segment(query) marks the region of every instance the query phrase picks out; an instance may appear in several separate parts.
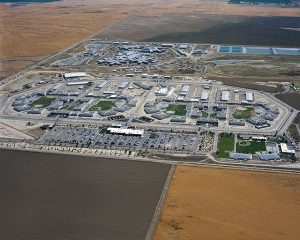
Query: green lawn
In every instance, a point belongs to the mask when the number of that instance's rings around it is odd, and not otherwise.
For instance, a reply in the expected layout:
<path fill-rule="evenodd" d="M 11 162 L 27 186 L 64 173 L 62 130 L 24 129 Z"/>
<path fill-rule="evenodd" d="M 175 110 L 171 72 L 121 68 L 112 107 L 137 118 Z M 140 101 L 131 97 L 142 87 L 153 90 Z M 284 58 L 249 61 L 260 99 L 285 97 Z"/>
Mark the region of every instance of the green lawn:
<path fill-rule="evenodd" d="M 210 116 L 210 118 L 216 118 L 217 114 L 218 113 L 211 113 Z"/>
<path fill-rule="evenodd" d="M 205 118 L 209 117 L 209 114 L 207 112 L 203 111 L 202 112 L 201 117 Z"/>
<path fill-rule="evenodd" d="M 75 105 L 67 105 L 69 104 L 66 105 L 61 109 L 66 110 L 72 111 L 74 109 Z"/>
<path fill-rule="evenodd" d="M 186 105 L 182 105 L 170 104 L 166 109 L 167 111 L 171 111 L 174 112 L 174 115 L 183 116 L 185 116 L 187 112 L 186 107 Z"/>
<path fill-rule="evenodd" d="M 115 106 L 115 102 L 113 101 L 100 101 L 100 102 L 95 105 L 94 105 L 89 109 L 90 111 L 103 110 L 109 110 L 113 107 Z"/>
<path fill-rule="evenodd" d="M 254 154 L 256 152 L 261 151 L 265 151 L 266 149 L 265 142 L 263 141 L 251 141 L 249 145 L 243 146 L 245 145 L 239 145 L 241 144 L 237 143 L 236 148 L 236 152 L 243 153 L 249 153 Z"/>
<path fill-rule="evenodd" d="M 236 119 L 249 119 L 252 115 L 254 108 L 250 107 L 245 108 L 247 109 L 241 111 L 239 110 L 234 113 L 233 116 Z"/>
<path fill-rule="evenodd" d="M 37 107 L 41 107 L 44 108 L 49 106 L 55 99 L 56 98 L 42 97 L 38 99 L 31 104 L 31 106 Z"/>
<path fill-rule="evenodd" d="M 223 134 L 219 136 L 218 153 L 218 157 L 221 158 L 228 158 L 229 156 L 229 152 L 233 151 L 234 149 L 234 137 L 233 135 L 231 136 L 227 134 Z"/>

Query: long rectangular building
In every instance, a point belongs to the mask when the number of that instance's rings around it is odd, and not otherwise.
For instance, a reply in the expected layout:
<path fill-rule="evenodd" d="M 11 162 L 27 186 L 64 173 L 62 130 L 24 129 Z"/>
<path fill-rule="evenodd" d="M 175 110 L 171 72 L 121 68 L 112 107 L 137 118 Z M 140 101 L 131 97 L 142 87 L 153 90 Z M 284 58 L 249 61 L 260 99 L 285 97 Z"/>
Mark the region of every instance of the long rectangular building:
<path fill-rule="evenodd" d="M 86 77 L 87 75 L 86 73 L 82 72 L 71 72 L 69 73 L 64 73 L 64 75 L 63 75 L 65 79 L 75 78 L 79 78 Z"/>
<path fill-rule="evenodd" d="M 109 133 L 114 134 L 126 135 L 139 136 L 143 136 L 144 134 L 144 130 L 142 129 L 133 129 L 121 128 L 117 128 L 109 127 L 107 130 Z"/>

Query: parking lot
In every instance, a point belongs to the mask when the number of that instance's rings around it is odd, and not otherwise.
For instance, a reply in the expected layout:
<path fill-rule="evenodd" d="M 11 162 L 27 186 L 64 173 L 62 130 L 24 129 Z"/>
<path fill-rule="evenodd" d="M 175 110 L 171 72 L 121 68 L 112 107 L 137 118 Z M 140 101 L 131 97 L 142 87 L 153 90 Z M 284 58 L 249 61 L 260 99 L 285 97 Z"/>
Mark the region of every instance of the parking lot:
<path fill-rule="evenodd" d="M 182 134 L 167 132 L 157 132 L 145 131 L 144 136 L 126 136 L 124 135 L 107 133 L 105 128 L 96 128 L 98 127 L 90 128 L 56 127 L 44 135 L 39 141 L 39 143 L 49 145 L 80 147 L 100 148 L 109 149 L 122 148 L 136 150 L 147 150 L 167 152 L 183 152 L 192 153 L 197 151 L 200 140 L 201 140 L 199 135 L 190 133 L 182 133 Z"/>

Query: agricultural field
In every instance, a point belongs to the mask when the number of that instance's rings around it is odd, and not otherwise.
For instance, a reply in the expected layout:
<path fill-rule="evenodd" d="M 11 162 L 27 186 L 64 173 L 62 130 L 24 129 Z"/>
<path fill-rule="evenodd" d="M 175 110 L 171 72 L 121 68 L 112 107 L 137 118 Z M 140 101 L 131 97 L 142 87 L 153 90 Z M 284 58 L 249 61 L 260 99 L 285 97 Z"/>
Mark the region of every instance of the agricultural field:
<path fill-rule="evenodd" d="M 0 222 L 1 226 L 0 239 L 11 240 L 21 239 L 66 240 L 80 239 L 99 240 L 113 239 L 118 240 L 140 240 L 145 238 L 169 171 L 170 166 L 162 164 L 111 159 L 106 159 L 78 156 L 55 154 L 0 150 L 0 156 L 0 179 L 1 183 L 0 190 L 2 194 L 0 200 L 1 211 Z"/>
<path fill-rule="evenodd" d="M 167 239 L 178 240 L 217 240 L 221 239 L 240 240 L 257 240 L 261 239 L 268 240 L 281 240 L 285 239 L 296 240 L 300 239 L 300 230 L 299 226 L 300 216 L 300 175 L 296 174 L 273 173 L 235 170 L 192 167 L 181 166 L 176 168 L 154 236 L 153 240 L 163 240 Z"/>
<path fill-rule="evenodd" d="M 32 103 L 32 106 L 37 107 L 45 108 L 49 106 L 55 99 L 55 98 L 46 97 L 42 97 L 38 99 Z"/>
<path fill-rule="evenodd" d="M 183 116 L 185 116 L 187 112 L 186 107 L 186 105 L 180 105 L 174 104 L 170 104 L 166 109 L 166 111 L 174 112 L 174 115 Z"/>
<path fill-rule="evenodd" d="M 90 108 L 90 111 L 103 110 L 109 110 L 113 107 L 115 106 L 115 102 L 113 101 L 100 101 L 100 102 Z"/>
<path fill-rule="evenodd" d="M 227 158 L 229 157 L 229 153 L 234 150 L 234 137 L 233 135 L 225 134 L 221 134 L 219 138 L 218 149 L 218 157 L 221 158 Z"/>
<path fill-rule="evenodd" d="M 256 152 L 264 151 L 266 150 L 266 146 L 264 141 L 241 141 L 236 143 L 236 151 L 240 153 L 247 153 L 254 154 Z"/>
<path fill-rule="evenodd" d="M 300 93 L 298 92 L 294 92 L 292 93 L 284 93 L 275 95 L 277 98 L 293 107 L 297 109 L 298 110 L 300 110 L 300 103 L 299 99 L 300 97 Z"/>

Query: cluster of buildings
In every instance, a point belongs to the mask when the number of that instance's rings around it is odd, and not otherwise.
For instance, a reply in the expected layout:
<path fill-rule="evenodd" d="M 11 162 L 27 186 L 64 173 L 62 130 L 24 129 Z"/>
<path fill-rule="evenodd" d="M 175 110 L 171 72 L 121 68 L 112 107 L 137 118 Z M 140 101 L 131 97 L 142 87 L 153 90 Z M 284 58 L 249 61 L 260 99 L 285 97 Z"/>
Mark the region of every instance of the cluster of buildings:
<path fill-rule="evenodd" d="M 289 148 L 287 144 L 285 143 L 278 143 L 280 144 L 274 143 L 268 143 L 266 142 L 266 151 L 255 152 L 255 154 L 246 153 L 232 152 L 230 154 L 230 158 L 236 160 L 245 160 L 243 161 L 251 160 L 255 158 L 258 160 L 267 161 L 275 160 L 279 160 L 283 157 L 291 157 L 295 156 L 295 150 Z M 253 137 L 252 136 L 252 140 L 256 141 L 267 141 L 267 138 L 263 137 L 262 136 L 260 140 Z"/>
<path fill-rule="evenodd" d="M 165 52 L 167 50 L 163 47 L 152 46 L 142 45 L 121 45 L 118 47 L 118 51 L 115 56 L 101 59 L 99 59 L 96 63 L 111 66 L 117 66 L 125 64 L 146 64 L 154 63 L 155 61 L 155 54 L 160 54 Z"/>

